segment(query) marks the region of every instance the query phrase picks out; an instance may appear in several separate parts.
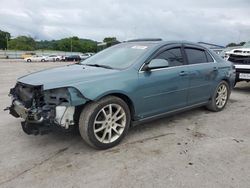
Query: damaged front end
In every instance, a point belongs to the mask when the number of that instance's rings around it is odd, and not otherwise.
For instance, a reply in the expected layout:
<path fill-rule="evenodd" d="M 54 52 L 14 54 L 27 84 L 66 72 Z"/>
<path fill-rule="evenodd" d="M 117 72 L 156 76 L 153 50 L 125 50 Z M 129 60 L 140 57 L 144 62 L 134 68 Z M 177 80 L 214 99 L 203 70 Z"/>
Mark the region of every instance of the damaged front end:
<path fill-rule="evenodd" d="M 24 132 L 28 134 L 32 134 L 36 135 L 41 134 L 45 134 L 49 132 L 55 128 L 59 128 L 63 130 L 69 130 L 70 127 L 75 125 L 77 121 L 75 117 L 76 108 L 81 105 L 85 104 L 88 100 L 76 89 L 71 87 L 51 89 L 49 90 L 44 90 L 42 85 L 38 86 L 34 86 L 18 82 L 15 87 L 11 89 L 9 94 L 12 99 L 12 104 L 8 109 L 10 114 L 17 118 L 21 117 L 24 121 L 21 123 Z"/>

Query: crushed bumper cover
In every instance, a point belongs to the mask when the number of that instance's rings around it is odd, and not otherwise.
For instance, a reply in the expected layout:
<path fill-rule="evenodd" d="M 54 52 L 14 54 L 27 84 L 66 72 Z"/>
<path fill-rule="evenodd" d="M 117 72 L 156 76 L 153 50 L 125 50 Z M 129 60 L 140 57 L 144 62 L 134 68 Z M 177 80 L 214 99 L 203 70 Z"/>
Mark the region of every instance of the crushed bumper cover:
<path fill-rule="evenodd" d="M 26 134 L 31 135 L 42 135 L 47 134 L 52 131 L 53 131 L 52 127 L 45 124 L 31 123 L 25 122 L 27 121 L 22 121 L 24 122 L 21 122 L 22 129 Z"/>
<path fill-rule="evenodd" d="M 70 126 L 75 124 L 74 123 L 74 113 L 75 107 L 71 107 L 57 106 L 56 108 L 52 109 L 45 110 L 39 109 L 29 109 L 24 106 L 21 102 L 17 100 L 13 100 L 12 104 L 8 109 L 10 114 L 15 117 L 17 118 L 21 117 L 24 121 L 21 122 L 21 125 L 24 132 L 29 135 L 42 135 L 47 134 L 52 131 L 55 130 L 60 130 L 66 132 L 71 131 Z"/>

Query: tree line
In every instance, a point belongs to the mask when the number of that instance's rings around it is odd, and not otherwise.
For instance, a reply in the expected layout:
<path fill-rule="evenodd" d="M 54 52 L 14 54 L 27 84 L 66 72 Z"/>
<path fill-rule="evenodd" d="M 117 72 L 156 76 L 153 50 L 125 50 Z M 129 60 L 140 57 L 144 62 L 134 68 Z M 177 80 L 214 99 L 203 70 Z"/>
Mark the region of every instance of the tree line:
<path fill-rule="evenodd" d="M 76 36 L 65 38 L 58 40 L 45 40 L 37 41 L 32 38 L 33 37 L 25 36 L 20 36 L 13 38 L 11 38 L 11 34 L 8 32 L 0 30 L 0 49 L 19 50 L 31 51 L 36 50 L 55 50 L 62 51 L 85 52 L 97 52 L 98 50 L 98 42 L 93 40 L 87 39 L 83 39 L 79 38 Z M 108 46 L 113 43 L 118 43 L 119 41 L 114 37 L 107 37 L 103 39 L 103 42 L 106 42 Z"/>
<path fill-rule="evenodd" d="M 20 36 L 13 38 L 11 38 L 11 34 L 9 32 L 0 30 L 0 49 L 21 50 L 33 51 L 34 50 L 56 50 L 63 51 L 86 52 L 97 52 L 98 50 L 98 42 L 93 40 L 87 39 L 83 39 L 79 38 L 76 36 L 65 38 L 58 40 L 45 40 L 37 41 L 32 38 L 33 37 L 25 36 Z M 107 47 L 112 45 L 113 44 L 119 43 L 119 41 L 115 38 L 117 37 L 107 37 L 103 39 L 103 42 L 107 43 Z M 230 43 L 225 47 L 241 46 L 245 44 L 245 42 L 244 42 L 237 43 Z"/>

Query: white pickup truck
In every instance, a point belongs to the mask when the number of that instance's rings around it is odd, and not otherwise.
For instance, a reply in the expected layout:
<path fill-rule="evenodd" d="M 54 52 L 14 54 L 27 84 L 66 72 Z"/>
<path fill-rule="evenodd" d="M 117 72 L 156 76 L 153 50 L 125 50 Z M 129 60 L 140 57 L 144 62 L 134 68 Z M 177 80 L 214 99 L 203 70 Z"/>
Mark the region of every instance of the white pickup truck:
<path fill-rule="evenodd" d="M 236 78 L 235 83 L 242 81 L 246 81 L 249 82 L 250 80 L 250 42 L 248 42 L 241 48 L 234 49 L 225 53 L 225 59 L 234 63 L 236 71 Z"/>

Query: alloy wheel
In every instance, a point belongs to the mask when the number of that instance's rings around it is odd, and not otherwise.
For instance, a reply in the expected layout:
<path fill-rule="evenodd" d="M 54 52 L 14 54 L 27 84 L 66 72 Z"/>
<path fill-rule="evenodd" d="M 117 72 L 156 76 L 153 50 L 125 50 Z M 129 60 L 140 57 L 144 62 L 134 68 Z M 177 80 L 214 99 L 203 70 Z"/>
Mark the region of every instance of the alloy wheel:
<path fill-rule="evenodd" d="M 216 98 L 215 102 L 216 100 L 216 104 L 218 108 L 223 108 L 227 101 L 228 96 L 228 92 L 227 87 L 225 84 L 221 84 L 218 88 L 217 91 Z"/>
<path fill-rule="evenodd" d="M 97 140 L 102 143 L 111 143 L 118 139 L 123 132 L 125 128 L 126 124 L 126 115 L 125 111 L 121 105 L 117 104 L 109 104 L 105 106 L 97 113 L 97 114 L 94 121 L 94 127 L 93 125 L 94 130 L 94 134 Z"/>

